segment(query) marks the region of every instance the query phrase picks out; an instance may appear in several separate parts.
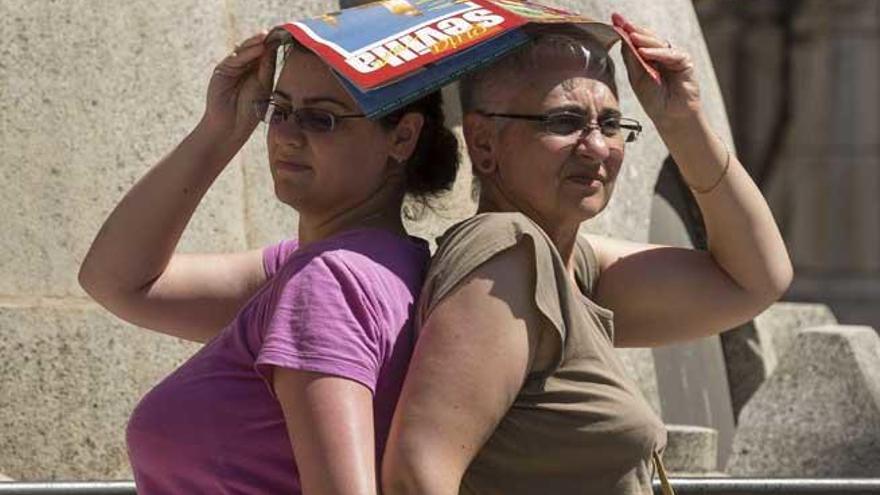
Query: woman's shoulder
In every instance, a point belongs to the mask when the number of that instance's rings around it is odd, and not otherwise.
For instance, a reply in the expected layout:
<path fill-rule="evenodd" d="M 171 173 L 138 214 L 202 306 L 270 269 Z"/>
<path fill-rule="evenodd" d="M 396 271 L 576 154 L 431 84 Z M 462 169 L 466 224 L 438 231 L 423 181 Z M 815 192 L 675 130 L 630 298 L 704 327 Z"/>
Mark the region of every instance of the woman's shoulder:
<path fill-rule="evenodd" d="M 365 293 L 395 291 L 414 291 L 420 286 L 430 255 L 427 242 L 416 238 L 404 238 L 392 233 L 373 228 L 347 232 L 332 238 L 304 245 L 289 254 L 279 267 L 279 278 L 284 279 L 285 284 L 296 284 L 296 280 L 319 278 L 345 285 L 358 292 Z"/>
<path fill-rule="evenodd" d="M 272 278 L 296 250 L 299 244 L 297 239 L 293 238 L 291 239 L 285 239 L 264 247 L 263 250 L 262 262 L 264 271 L 267 278 Z"/>
<path fill-rule="evenodd" d="M 493 212 L 478 214 L 462 221 L 450 228 L 438 240 L 438 248 L 434 258 L 436 262 L 449 257 L 458 258 L 465 256 L 476 256 L 485 255 L 504 250 L 518 243 L 524 235 L 533 238 L 537 244 L 549 247 L 549 239 L 537 223 L 521 212 Z"/>
<path fill-rule="evenodd" d="M 499 262 L 503 264 L 505 270 L 517 271 L 524 270 L 534 273 L 540 286 L 556 278 L 555 272 L 564 266 L 550 239 L 535 222 L 522 213 L 480 213 L 453 226 L 440 238 L 438 248 L 432 260 L 422 295 L 422 300 L 429 308 L 447 295 L 464 280 L 489 261 L 497 258 L 504 253 L 512 253 L 512 248 L 526 241 L 530 247 L 527 259 L 523 259 L 524 251 L 514 256 L 502 256 Z"/>
<path fill-rule="evenodd" d="M 452 227 L 444 234 L 443 238 L 457 236 L 467 233 L 475 233 L 479 235 L 486 236 L 494 234 L 499 235 L 509 235 L 524 231 L 541 230 L 537 223 L 523 213 L 519 212 L 489 212 L 476 214 L 456 224 Z"/>

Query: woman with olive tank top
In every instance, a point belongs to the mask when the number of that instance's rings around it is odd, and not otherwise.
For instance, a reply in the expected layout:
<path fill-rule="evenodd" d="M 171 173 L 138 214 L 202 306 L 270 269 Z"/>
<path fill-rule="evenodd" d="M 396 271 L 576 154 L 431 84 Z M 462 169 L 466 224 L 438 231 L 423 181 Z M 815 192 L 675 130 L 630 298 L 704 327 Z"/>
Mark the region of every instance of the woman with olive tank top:
<path fill-rule="evenodd" d="M 419 336 L 395 415 L 383 464 L 384 494 L 547 494 L 651 495 L 652 462 L 665 447 L 665 428 L 624 372 L 613 346 L 647 347 L 709 335 L 745 322 L 776 300 L 789 284 L 792 271 L 782 239 L 764 199 L 741 165 L 711 129 L 701 110 L 698 85 L 689 56 L 652 32 L 615 15 L 613 21 L 631 40 L 633 49 L 623 51 L 631 86 L 696 196 L 708 232 L 709 252 L 580 235 L 581 224 L 599 214 L 608 204 L 626 149 L 642 129 L 641 123 L 622 114 L 608 45 L 581 29 L 559 24 L 537 30 L 523 49 L 461 80 L 464 134 L 480 194 L 478 214 L 447 231 L 431 264 L 418 311 Z M 636 53 L 660 71 L 656 82 L 637 59 Z M 609 25 L 593 24 L 591 29 L 605 31 L 601 39 L 617 38 Z"/>

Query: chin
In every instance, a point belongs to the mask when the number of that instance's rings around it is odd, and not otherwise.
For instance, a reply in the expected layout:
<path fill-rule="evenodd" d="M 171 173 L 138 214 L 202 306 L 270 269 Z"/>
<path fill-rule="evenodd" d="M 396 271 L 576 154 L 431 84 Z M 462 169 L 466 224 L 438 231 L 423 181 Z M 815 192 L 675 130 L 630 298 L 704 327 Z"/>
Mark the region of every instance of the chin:
<path fill-rule="evenodd" d="M 276 198 L 281 202 L 299 211 L 301 211 L 307 207 L 308 201 L 306 195 L 299 191 L 296 191 L 292 188 L 286 185 L 276 183 L 274 189 Z"/>
<path fill-rule="evenodd" d="M 583 220 L 588 220 L 596 216 L 602 212 L 607 205 L 607 201 L 603 195 L 595 195 L 583 199 L 578 206 L 579 213 Z"/>

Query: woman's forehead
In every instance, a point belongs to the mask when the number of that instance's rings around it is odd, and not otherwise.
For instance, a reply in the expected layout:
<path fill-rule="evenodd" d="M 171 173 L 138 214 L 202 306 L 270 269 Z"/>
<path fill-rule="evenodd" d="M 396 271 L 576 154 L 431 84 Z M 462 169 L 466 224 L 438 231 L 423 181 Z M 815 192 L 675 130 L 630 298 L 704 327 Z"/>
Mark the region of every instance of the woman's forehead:
<path fill-rule="evenodd" d="M 340 101 L 350 108 L 354 108 L 356 103 L 327 65 L 314 55 L 297 50 L 292 50 L 286 59 L 277 82 L 275 89 L 287 95 L 297 103 L 305 99 L 313 99 L 319 97 L 328 97 Z"/>
<path fill-rule="evenodd" d="M 619 109 L 619 103 L 610 86 L 603 81 L 585 76 L 573 76 L 559 80 L 556 84 L 542 86 L 528 85 L 536 90 L 535 98 L 539 100 L 539 105 L 544 109 L 562 106 L 578 106 L 588 110 L 591 109 L 600 110 L 608 108 Z"/>

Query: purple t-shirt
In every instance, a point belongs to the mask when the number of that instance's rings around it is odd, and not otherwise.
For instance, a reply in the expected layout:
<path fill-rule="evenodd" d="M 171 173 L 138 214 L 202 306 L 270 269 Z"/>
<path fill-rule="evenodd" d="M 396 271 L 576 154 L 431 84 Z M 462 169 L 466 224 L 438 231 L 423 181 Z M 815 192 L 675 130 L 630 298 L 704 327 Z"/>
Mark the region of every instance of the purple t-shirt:
<path fill-rule="evenodd" d="M 357 381 L 373 391 L 377 460 L 381 455 L 413 346 L 412 314 L 430 254 L 426 242 L 413 238 L 408 240 L 379 229 L 358 229 L 297 249 L 296 240 L 285 241 L 264 250 L 264 266 L 268 279 L 226 328 L 144 397 L 133 412 L 127 427 L 128 450 L 139 494 L 221 493 L 226 494 L 301 494 L 297 471 L 283 413 L 271 388 L 273 366 L 330 374 Z"/>

